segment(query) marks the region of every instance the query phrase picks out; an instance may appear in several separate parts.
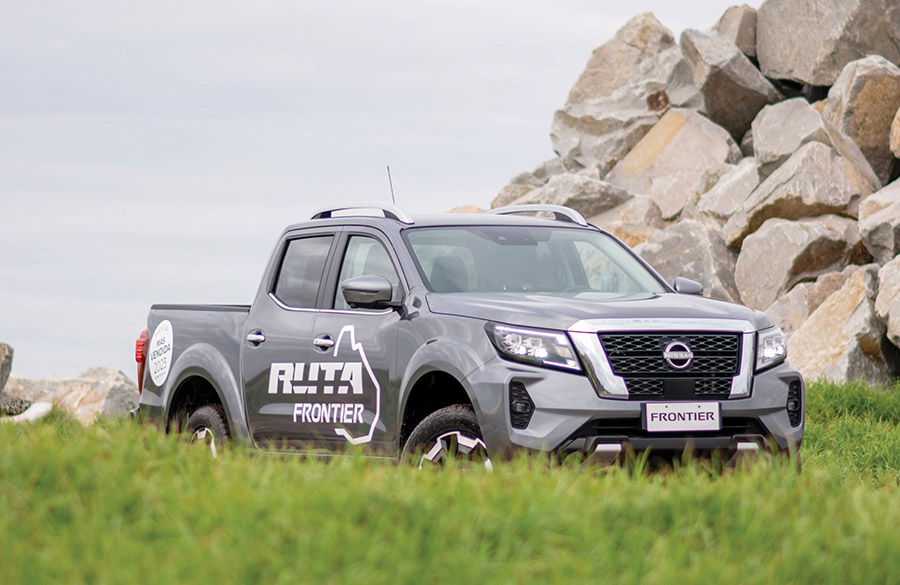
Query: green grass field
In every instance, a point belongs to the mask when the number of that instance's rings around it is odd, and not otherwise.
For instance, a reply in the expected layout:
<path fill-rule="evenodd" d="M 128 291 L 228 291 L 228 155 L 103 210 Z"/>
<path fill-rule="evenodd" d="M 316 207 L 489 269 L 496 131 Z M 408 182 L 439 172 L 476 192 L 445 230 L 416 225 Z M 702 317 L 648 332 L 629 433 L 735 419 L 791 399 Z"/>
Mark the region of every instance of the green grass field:
<path fill-rule="evenodd" d="M 534 458 L 496 465 L 494 473 L 453 468 L 420 472 L 403 465 L 351 456 L 327 462 L 309 459 L 267 457 L 235 449 L 216 460 L 154 430 L 124 421 L 103 421 L 87 429 L 59 414 L 33 425 L 0 425 L 0 584 L 35 583 L 317 583 L 666 583 L 865 584 L 900 583 L 900 390 L 874 390 L 862 384 L 819 384 L 809 388 L 802 474 L 780 458 L 764 458 L 740 470 L 714 473 L 708 463 L 689 463 L 668 471 L 649 473 L 633 468 L 552 467 Z"/>

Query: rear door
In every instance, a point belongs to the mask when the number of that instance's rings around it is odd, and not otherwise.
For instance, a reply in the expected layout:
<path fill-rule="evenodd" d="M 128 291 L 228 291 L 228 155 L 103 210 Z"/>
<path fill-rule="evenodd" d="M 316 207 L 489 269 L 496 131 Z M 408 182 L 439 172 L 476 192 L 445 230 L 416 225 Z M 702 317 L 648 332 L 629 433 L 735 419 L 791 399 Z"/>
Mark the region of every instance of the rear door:
<path fill-rule="evenodd" d="M 323 303 L 328 271 L 336 251 L 340 233 L 339 227 L 302 230 L 290 235 L 282 244 L 276 269 L 266 276 L 268 280 L 261 288 L 248 317 L 241 357 L 241 368 L 247 416 L 252 437 L 260 448 L 274 450 L 284 447 L 304 447 L 314 444 L 317 438 L 316 429 L 301 423 L 302 405 L 311 394 L 316 394 L 319 375 L 313 350 L 313 334 L 317 316 Z"/>

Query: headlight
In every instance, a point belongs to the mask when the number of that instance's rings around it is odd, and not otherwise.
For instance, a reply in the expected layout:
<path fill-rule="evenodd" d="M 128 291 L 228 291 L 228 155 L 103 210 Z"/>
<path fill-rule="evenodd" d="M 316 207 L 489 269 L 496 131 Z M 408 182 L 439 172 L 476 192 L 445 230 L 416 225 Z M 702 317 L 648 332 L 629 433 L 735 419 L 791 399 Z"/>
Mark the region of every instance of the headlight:
<path fill-rule="evenodd" d="M 756 369 L 759 370 L 772 366 L 782 361 L 786 358 L 786 339 L 780 328 L 776 327 L 759 332 L 757 338 L 756 365 Z"/>
<path fill-rule="evenodd" d="M 572 371 L 580 371 L 581 367 L 568 337 L 564 332 L 525 329 L 494 324 L 489 324 L 487 328 L 491 340 L 502 356 L 508 359 L 540 366 L 559 368 Z"/>

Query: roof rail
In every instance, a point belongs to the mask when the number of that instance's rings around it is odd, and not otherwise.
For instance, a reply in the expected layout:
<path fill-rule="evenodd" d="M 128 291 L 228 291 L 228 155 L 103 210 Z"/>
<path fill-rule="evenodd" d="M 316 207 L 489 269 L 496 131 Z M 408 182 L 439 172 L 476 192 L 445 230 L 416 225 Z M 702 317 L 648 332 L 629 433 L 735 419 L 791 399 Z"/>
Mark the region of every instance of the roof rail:
<path fill-rule="evenodd" d="M 589 225 L 582 215 L 578 212 L 565 206 L 548 204 L 521 204 L 497 208 L 487 211 L 488 214 L 508 215 L 521 213 L 546 212 L 553 214 L 555 220 L 568 222 L 583 226 Z"/>
<path fill-rule="evenodd" d="M 395 220 L 405 224 L 413 224 L 414 220 L 404 211 L 392 205 L 376 203 L 360 203 L 337 207 L 320 209 L 312 215 L 311 219 L 323 219 L 335 217 L 335 212 L 348 211 L 380 211 L 385 218 Z"/>

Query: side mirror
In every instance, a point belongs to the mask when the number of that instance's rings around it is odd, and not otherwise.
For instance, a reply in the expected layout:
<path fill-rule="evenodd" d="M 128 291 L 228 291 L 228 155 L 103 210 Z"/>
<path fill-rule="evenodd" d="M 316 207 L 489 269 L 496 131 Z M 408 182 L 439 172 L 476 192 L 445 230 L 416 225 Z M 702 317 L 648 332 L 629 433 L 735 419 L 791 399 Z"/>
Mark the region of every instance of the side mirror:
<path fill-rule="evenodd" d="M 701 295 L 703 291 L 703 285 L 695 281 L 682 277 L 676 277 L 673 282 L 673 287 L 675 291 L 682 294 Z"/>
<path fill-rule="evenodd" d="M 348 304 L 353 307 L 374 308 L 380 304 L 390 303 L 393 296 L 393 286 L 384 276 L 374 275 L 363 275 L 343 281 L 340 286 L 343 297 Z"/>

